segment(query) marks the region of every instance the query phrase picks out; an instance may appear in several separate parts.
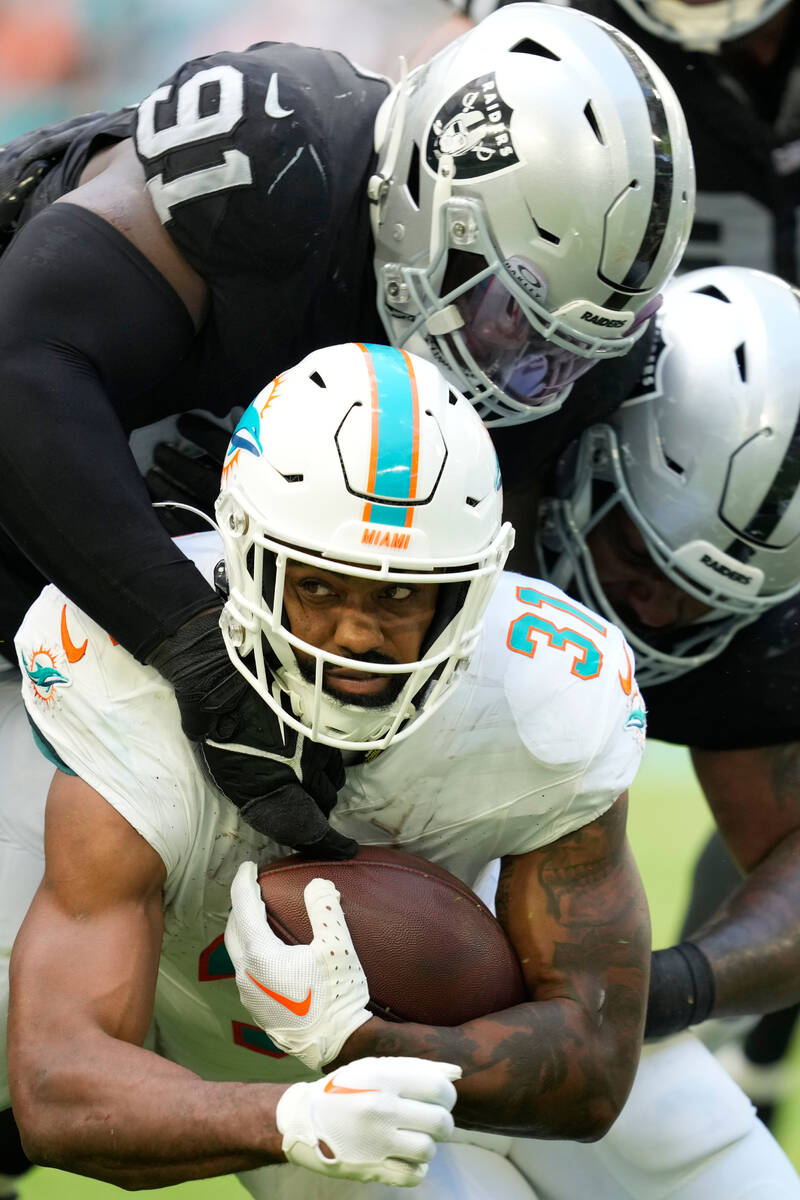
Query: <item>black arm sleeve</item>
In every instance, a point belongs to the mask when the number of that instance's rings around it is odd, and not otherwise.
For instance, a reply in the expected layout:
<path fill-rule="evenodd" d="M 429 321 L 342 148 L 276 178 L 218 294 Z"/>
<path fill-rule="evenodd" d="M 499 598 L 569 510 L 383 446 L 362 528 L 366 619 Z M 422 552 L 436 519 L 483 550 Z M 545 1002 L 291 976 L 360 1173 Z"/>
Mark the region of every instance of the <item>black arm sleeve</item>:
<path fill-rule="evenodd" d="M 192 563 L 175 547 L 158 520 L 127 444 L 128 431 L 175 410 L 154 411 L 153 395 L 169 396 L 169 388 L 159 387 L 189 351 L 195 336 L 192 323 L 176 292 L 126 238 L 101 218 L 76 206 L 59 203 L 50 206 L 22 228 L 0 261 L 0 524 L 33 564 L 135 656 L 143 658 L 188 618 L 213 602 L 213 593 Z"/>

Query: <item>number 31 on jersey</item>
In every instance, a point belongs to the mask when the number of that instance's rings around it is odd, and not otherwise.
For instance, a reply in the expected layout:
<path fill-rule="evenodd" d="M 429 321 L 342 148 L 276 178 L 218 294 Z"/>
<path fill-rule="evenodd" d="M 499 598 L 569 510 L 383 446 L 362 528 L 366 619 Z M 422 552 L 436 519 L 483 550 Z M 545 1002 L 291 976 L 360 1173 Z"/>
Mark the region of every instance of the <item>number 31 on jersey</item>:
<path fill-rule="evenodd" d="M 589 680 L 597 677 L 602 669 L 604 656 L 603 647 L 608 628 L 594 617 L 565 600 L 532 587 L 517 587 L 517 598 L 533 611 L 524 613 L 512 621 L 509 627 L 507 645 L 512 651 L 533 658 L 541 641 L 549 647 L 572 654 L 571 674 L 582 680 Z M 568 624 L 557 623 L 542 614 L 544 608 L 568 614 L 571 619 Z"/>

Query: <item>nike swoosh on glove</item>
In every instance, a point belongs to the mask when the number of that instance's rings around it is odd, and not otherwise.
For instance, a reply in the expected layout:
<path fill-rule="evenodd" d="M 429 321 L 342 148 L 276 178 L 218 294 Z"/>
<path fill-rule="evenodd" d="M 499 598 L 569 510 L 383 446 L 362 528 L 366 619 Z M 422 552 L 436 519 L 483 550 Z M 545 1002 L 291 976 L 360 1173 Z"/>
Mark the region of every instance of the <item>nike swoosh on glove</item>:
<path fill-rule="evenodd" d="M 205 767 L 217 787 L 235 804 L 248 824 L 278 843 L 326 858 L 347 859 L 357 852 L 357 844 L 331 827 L 327 819 L 346 776 L 339 750 L 315 743 L 283 725 L 231 663 L 219 626 L 222 602 L 194 617 L 158 647 L 148 660 L 174 687 L 184 732 L 191 741 L 198 742 Z"/>
<path fill-rule="evenodd" d="M 368 1057 L 353 1062 L 312 1083 L 299 1082 L 289 1087 L 277 1104 L 276 1124 L 283 1137 L 282 1147 L 288 1161 L 329 1176 L 403 1187 L 414 1187 L 423 1180 L 438 1143 L 450 1140 L 454 1127 L 451 1111 L 457 1098 L 453 1082 L 461 1076 L 460 1066 L 414 1058 L 392 1057 Z"/>

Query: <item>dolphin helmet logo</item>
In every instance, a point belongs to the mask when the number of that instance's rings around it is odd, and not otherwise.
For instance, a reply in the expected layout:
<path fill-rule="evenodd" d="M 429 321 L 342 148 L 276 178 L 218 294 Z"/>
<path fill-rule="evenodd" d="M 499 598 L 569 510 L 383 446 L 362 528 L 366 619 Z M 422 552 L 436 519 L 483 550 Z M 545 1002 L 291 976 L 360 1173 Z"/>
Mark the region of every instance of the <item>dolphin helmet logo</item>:
<path fill-rule="evenodd" d="M 245 410 L 234 430 L 231 437 L 226 458 L 232 457 L 236 450 L 243 450 L 259 458 L 263 453 L 260 437 L 260 415 L 252 403 Z"/>
<path fill-rule="evenodd" d="M 261 415 L 254 404 L 250 404 L 244 411 L 231 436 L 222 467 L 222 477 L 223 483 L 235 465 L 241 453 L 245 452 L 260 458 L 263 454 L 263 449 L 260 438 Z"/>

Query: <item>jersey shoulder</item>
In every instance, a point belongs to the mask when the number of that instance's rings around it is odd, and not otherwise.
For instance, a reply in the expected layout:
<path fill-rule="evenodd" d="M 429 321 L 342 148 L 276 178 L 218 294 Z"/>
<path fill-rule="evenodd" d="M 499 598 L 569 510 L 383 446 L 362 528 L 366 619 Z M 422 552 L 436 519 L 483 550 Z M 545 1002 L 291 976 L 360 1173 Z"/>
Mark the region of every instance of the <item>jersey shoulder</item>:
<path fill-rule="evenodd" d="M 169 873 L 188 860 L 206 799 L 204 779 L 191 746 L 182 733 L 179 713 L 172 689 L 156 670 L 139 662 L 51 584 L 47 586 L 29 610 L 16 635 L 15 644 L 22 677 L 22 698 L 44 753 L 59 767 L 80 777 L 115 807 L 159 853 Z M 181 548 L 196 553 L 201 570 L 212 573 L 219 556 L 217 535 L 197 535 L 197 546 Z"/>
<path fill-rule="evenodd" d="M 310 241 L 323 238 L 350 207 L 352 188 L 360 188 L 372 154 L 372 133 L 376 111 L 388 90 L 388 81 L 358 69 L 338 52 L 280 43 L 262 43 L 241 52 L 224 51 L 185 63 L 138 106 L 134 140 L 154 205 L 174 241 L 203 277 L 235 272 L 249 273 L 283 269 L 310 251 Z"/>
<path fill-rule="evenodd" d="M 644 710 L 635 685 L 630 654 L 618 630 L 546 583 L 520 575 L 504 573 L 490 603 L 477 648 L 461 685 L 411 738 L 391 747 L 371 761 L 350 770 L 334 814 L 340 827 L 366 844 L 389 840 L 444 865 L 471 884 L 480 869 L 490 858 L 524 854 L 548 844 L 600 817 L 631 783 L 640 762 L 644 737 Z"/>
<path fill-rule="evenodd" d="M 595 770 L 616 781 L 621 793 L 632 781 L 642 752 L 646 727 L 645 706 L 635 680 L 633 653 L 617 627 L 546 581 L 505 572 L 489 608 L 477 669 L 479 675 L 501 675 L 503 692 L 520 739 L 532 755 L 545 764 L 571 764 L 588 779 Z"/>

